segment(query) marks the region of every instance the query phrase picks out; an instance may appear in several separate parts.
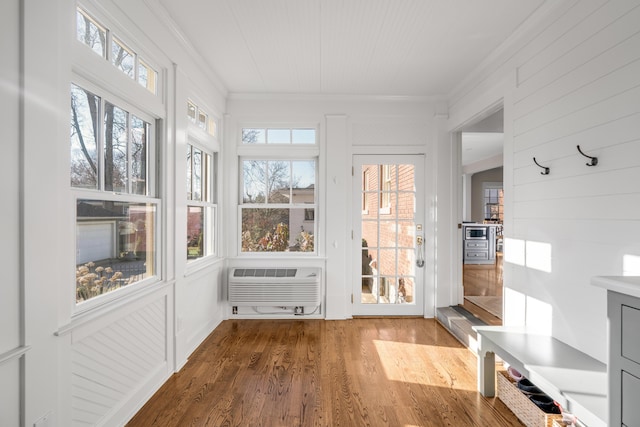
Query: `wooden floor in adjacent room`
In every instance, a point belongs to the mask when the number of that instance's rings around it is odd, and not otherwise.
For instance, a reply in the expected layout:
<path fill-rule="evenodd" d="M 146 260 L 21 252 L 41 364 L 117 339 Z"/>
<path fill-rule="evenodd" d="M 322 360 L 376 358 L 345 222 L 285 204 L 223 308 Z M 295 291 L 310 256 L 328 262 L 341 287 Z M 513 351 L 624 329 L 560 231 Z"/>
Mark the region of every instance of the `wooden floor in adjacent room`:
<path fill-rule="evenodd" d="M 337 321 L 313 320 L 226 320 L 203 342 L 180 372 L 172 376 L 130 422 L 128 426 L 455 426 L 519 426 L 521 422 L 496 398 L 485 398 L 476 391 L 476 357 L 433 319 L 413 318 L 369 318 Z"/>
<path fill-rule="evenodd" d="M 489 265 L 471 265 L 467 264 L 463 265 L 463 287 L 465 296 L 502 297 L 503 293 L 503 257 L 502 253 L 498 253 L 496 259 L 496 263 Z M 462 307 L 489 325 L 502 325 L 502 318 L 498 317 L 465 299 Z"/>

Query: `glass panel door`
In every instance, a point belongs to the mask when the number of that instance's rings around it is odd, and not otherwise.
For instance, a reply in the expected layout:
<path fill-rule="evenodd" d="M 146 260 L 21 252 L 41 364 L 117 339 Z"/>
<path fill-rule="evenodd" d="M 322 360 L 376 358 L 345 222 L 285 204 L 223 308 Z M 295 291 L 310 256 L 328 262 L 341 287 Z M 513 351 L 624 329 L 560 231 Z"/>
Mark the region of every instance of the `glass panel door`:
<path fill-rule="evenodd" d="M 423 155 L 403 156 L 386 156 L 354 156 L 354 200 L 359 206 L 354 208 L 354 247 L 356 253 L 354 271 L 355 279 L 353 297 L 355 315 L 423 315 L 423 268 L 424 263 L 423 206 Z"/>

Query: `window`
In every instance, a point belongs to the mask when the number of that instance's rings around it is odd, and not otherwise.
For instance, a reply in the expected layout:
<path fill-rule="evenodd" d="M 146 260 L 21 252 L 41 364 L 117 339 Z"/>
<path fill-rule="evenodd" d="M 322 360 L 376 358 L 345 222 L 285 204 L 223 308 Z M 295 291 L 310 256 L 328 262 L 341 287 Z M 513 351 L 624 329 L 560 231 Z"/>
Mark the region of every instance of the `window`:
<path fill-rule="evenodd" d="M 317 153 L 309 151 L 308 156 L 300 156 L 301 152 L 296 152 L 294 159 L 291 152 L 274 147 L 274 158 L 260 158 L 248 156 L 240 159 L 241 181 L 240 213 L 241 225 L 241 253 L 264 252 L 304 252 L 315 253 L 314 239 L 317 217 L 317 194 L 316 189 L 317 163 Z M 315 129 L 311 129 L 313 135 L 306 134 L 310 129 L 272 129 L 244 128 L 242 134 L 244 144 L 273 143 L 292 144 L 299 130 L 305 135 L 304 140 L 316 142 Z"/>
<path fill-rule="evenodd" d="M 106 100 L 107 94 L 98 94 L 73 83 L 70 88 L 71 102 L 70 127 L 70 183 L 76 194 L 76 303 L 82 302 L 153 276 L 156 270 L 156 229 L 159 200 L 155 198 L 155 152 L 153 119 L 142 112 L 125 109 L 116 101 Z"/>
<path fill-rule="evenodd" d="M 483 188 L 484 186 L 484 217 L 486 222 L 493 222 L 502 223 L 504 219 L 503 194 L 502 184 L 484 183 Z"/>
<path fill-rule="evenodd" d="M 380 186 L 381 191 L 380 204 L 380 213 L 385 214 L 389 214 L 391 211 L 391 201 L 392 179 L 392 170 L 391 172 L 392 165 L 380 165 Z"/>
<path fill-rule="evenodd" d="M 187 103 L 187 116 L 190 122 L 196 125 L 203 130 L 213 137 L 217 137 L 215 120 L 209 117 L 209 115 L 204 111 L 195 103 L 190 100 Z"/>
<path fill-rule="evenodd" d="M 135 57 L 135 53 L 125 46 L 124 43 L 119 40 L 114 36 L 112 39 L 112 48 L 111 61 L 113 65 L 125 74 L 133 79 L 135 76 L 135 69 L 134 65 Z"/>
<path fill-rule="evenodd" d="M 102 57 L 106 58 L 106 43 L 107 31 L 105 27 L 100 24 L 82 9 L 78 8 L 76 16 L 77 34 L 77 39 L 87 45 L 96 53 Z"/>
<path fill-rule="evenodd" d="M 76 302 L 79 303 L 137 282 L 154 275 L 156 217 L 158 206 L 157 202 L 129 202 L 116 199 L 101 200 L 95 199 L 78 199 L 76 206 L 77 245 L 76 250 Z"/>
<path fill-rule="evenodd" d="M 316 144 L 316 133 L 315 129 L 304 129 L 256 128 L 247 128 L 242 130 L 242 144 L 295 144 L 299 145 Z"/>
<path fill-rule="evenodd" d="M 86 11 L 78 7 L 76 13 L 76 39 L 89 47 L 97 54 L 111 63 L 111 64 L 152 93 L 157 94 L 157 83 L 158 73 L 148 62 L 141 59 L 137 53 L 116 36 L 105 26 L 101 24 Z M 110 45 L 110 49 L 106 48 Z"/>
<path fill-rule="evenodd" d="M 215 254 L 215 229 L 217 208 L 216 201 L 216 156 L 188 143 L 187 150 L 187 197 L 188 201 L 187 210 L 187 260 L 193 260 Z"/>

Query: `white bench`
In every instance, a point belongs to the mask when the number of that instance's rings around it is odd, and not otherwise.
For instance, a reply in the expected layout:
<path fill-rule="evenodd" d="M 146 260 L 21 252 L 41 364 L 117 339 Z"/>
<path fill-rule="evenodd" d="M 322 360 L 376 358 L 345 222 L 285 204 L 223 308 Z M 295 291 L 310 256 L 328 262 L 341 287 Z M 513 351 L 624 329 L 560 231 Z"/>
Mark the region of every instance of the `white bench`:
<path fill-rule="evenodd" d="M 491 397 L 495 395 L 496 374 L 495 365 L 495 354 L 521 373 L 560 404 L 569 412 L 577 416 L 580 422 L 590 427 L 607 427 L 607 391 L 608 387 L 607 368 L 605 364 L 553 337 L 532 332 L 522 327 L 488 326 L 473 326 L 477 334 L 478 348 L 478 389 L 483 396 Z"/>

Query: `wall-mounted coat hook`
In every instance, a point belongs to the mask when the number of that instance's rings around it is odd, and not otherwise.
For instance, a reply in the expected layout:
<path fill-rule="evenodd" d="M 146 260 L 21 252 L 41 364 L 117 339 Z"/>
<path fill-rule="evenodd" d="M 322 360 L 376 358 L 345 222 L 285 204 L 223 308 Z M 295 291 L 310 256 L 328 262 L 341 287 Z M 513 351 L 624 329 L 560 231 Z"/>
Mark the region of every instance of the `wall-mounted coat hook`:
<path fill-rule="evenodd" d="M 548 175 L 550 172 L 550 168 L 541 165 L 537 162 L 535 157 L 533 157 L 533 160 L 536 165 L 544 170 L 544 171 L 540 173 L 543 175 Z"/>
<path fill-rule="evenodd" d="M 585 164 L 588 166 L 596 166 L 598 163 L 598 158 L 596 157 L 590 156 L 584 153 L 581 149 L 579 145 L 577 145 L 577 148 L 580 154 L 590 159 L 590 162 Z"/>

